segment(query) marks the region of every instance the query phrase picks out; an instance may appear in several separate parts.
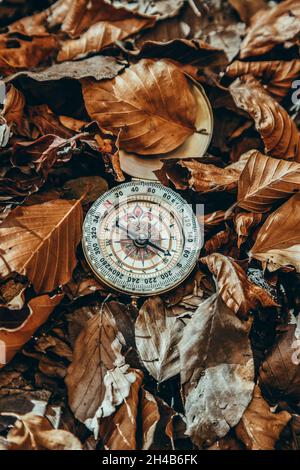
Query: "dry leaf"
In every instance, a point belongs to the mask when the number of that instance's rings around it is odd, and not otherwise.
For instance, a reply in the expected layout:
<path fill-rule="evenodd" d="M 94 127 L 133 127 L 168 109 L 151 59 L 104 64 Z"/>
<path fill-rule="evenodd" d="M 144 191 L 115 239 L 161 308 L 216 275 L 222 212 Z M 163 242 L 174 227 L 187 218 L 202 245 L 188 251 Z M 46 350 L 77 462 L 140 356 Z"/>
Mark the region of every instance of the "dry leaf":
<path fill-rule="evenodd" d="M 152 297 L 143 304 L 135 325 L 135 331 L 136 343 L 141 360 L 144 366 L 148 371 L 158 382 L 162 382 L 176 375 L 180 372 L 179 354 L 178 345 L 181 339 L 183 331 L 188 319 L 183 317 L 178 318 L 174 316 L 170 310 L 166 308 L 160 297 Z"/>
<path fill-rule="evenodd" d="M 72 434 L 67 431 L 53 428 L 48 419 L 42 416 L 38 416 L 31 413 L 20 415 L 9 414 L 9 415 L 17 418 L 17 420 L 12 428 L 7 435 L 7 439 L 9 450 L 81 450 L 82 448 L 80 441 Z"/>
<path fill-rule="evenodd" d="M 47 319 L 57 305 L 61 302 L 64 295 L 60 294 L 50 298 L 48 295 L 43 295 L 33 299 L 28 302 L 28 307 L 29 313 L 26 312 L 27 317 L 23 323 L 19 326 L 13 325 L 9 317 L 6 322 L 0 320 L 0 343 L 5 345 L 5 360 L 0 363 L 0 367 L 4 367 L 4 363 L 8 363 L 14 356 L 24 345 L 28 341 L 30 340 L 35 332 Z"/>
<path fill-rule="evenodd" d="M 271 350 L 266 357 L 260 368 L 260 384 L 273 401 L 288 400 L 299 406 L 300 398 L 300 316 L 296 318 L 292 316 L 289 324 L 284 328 L 283 332 L 279 333 Z"/>
<path fill-rule="evenodd" d="M 78 39 L 72 39 L 64 41 L 57 58 L 60 62 L 77 58 L 81 58 L 92 52 L 98 52 L 110 45 L 127 37 L 137 33 L 144 28 L 154 26 L 156 19 L 154 16 L 142 15 L 135 12 L 131 12 L 124 8 L 115 8 L 103 0 L 75 0 L 66 16 L 62 25 L 62 30 L 73 38 L 78 36 Z"/>
<path fill-rule="evenodd" d="M 80 201 L 56 200 L 39 205 L 24 206 L 14 209 L 0 226 L 0 239 L 1 247 L 0 270 L 2 278 L 9 276 L 14 272 L 25 275 L 33 284 L 36 293 L 50 292 L 59 286 L 67 283 L 70 279 L 76 263 L 76 249 L 81 237 L 82 210 Z"/>
<path fill-rule="evenodd" d="M 261 55 L 265 54 L 278 44 L 283 44 L 287 42 L 295 42 L 298 38 L 300 30 L 300 4 L 299 0 L 286 0 L 273 7 L 274 8 L 264 11 L 259 11 L 254 18 L 246 36 L 241 46 L 241 50 L 240 55 L 243 59 L 248 57 Z"/>
<path fill-rule="evenodd" d="M 253 359 L 248 334 L 250 325 L 239 320 L 233 311 L 226 306 L 217 293 L 200 305 L 198 309 L 185 329 L 180 346 L 181 380 L 185 399 L 185 408 L 187 429 L 186 434 L 190 437 L 194 444 L 200 447 L 211 445 L 214 441 L 226 435 L 230 429 L 238 423 L 252 397 L 254 372 Z"/>
<path fill-rule="evenodd" d="M 18 69 L 24 69 L 28 67 L 35 67 L 42 64 L 44 62 L 52 55 L 54 55 L 58 47 L 58 43 L 55 37 L 50 35 L 44 36 L 33 36 L 29 37 L 11 33 L 0 35 L 0 69 L 2 74 L 8 75 Z"/>
<path fill-rule="evenodd" d="M 238 248 L 240 248 L 242 244 L 246 242 L 251 230 L 255 228 L 262 220 L 262 214 L 249 212 L 251 213 L 241 213 L 237 214 L 234 220 L 235 228 L 236 232 L 238 236 Z"/>
<path fill-rule="evenodd" d="M 226 75 L 234 78 L 249 74 L 252 75 L 262 81 L 267 89 L 274 97 L 280 101 L 290 92 L 293 82 L 299 77 L 300 71 L 300 60 L 297 59 L 289 61 L 284 61 L 280 60 L 276 61 L 244 62 L 240 61 L 236 61 L 229 65 L 226 71 Z"/>
<path fill-rule="evenodd" d="M 69 180 L 64 187 L 64 195 L 74 199 L 78 199 L 82 198 L 82 204 L 88 204 L 95 201 L 103 193 L 108 190 L 108 185 L 106 181 L 102 177 L 98 176 L 85 176 L 73 180 Z"/>
<path fill-rule="evenodd" d="M 2 112 L 2 114 L 5 118 L 8 124 L 11 128 L 14 133 L 18 133 L 21 135 L 29 135 L 29 129 L 24 117 L 24 113 L 25 99 L 23 94 L 10 83 L 6 89 L 4 105 Z"/>
<path fill-rule="evenodd" d="M 182 190 L 190 188 L 197 192 L 232 191 L 237 187 L 239 177 L 246 163 L 246 158 L 242 158 L 240 161 L 230 164 L 225 168 L 221 168 L 215 165 L 206 163 L 202 163 L 200 159 L 174 161 L 170 160 L 165 162 L 162 168 L 158 173 L 164 176 L 174 184 L 176 188 Z"/>
<path fill-rule="evenodd" d="M 97 436 L 99 432 L 99 420 L 112 414 L 118 406 L 128 397 L 132 385 L 136 379 L 135 373 L 130 370 L 121 351 L 125 343 L 123 335 L 119 331 L 111 309 L 112 305 L 108 303 L 99 308 L 97 313 L 86 323 L 83 330 L 77 338 L 73 354 L 73 361 L 69 368 L 65 379 L 68 390 L 69 405 L 77 419 L 84 423 Z"/>
<path fill-rule="evenodd" d="M 209 255 L 216 252 L 221 250 L 224 247 L 228 247 L 232 238 L 232 234 L 230 230 L 227 228 L 226 229 L 218 232 L 206 241 L 204 245 L 205 255 Z"/>
<path fill-rule="evenodd" d="M 254 391 L 252 400 L 236 428 L 237 437 L 245 444 L 247 450 L 274 450 L 275 445 L 279 438 L 282 431 L 292 417 L 288 412 L 284 411 L 277 413 L 271 412 L 270 407 L 262 396 L 259 386 L 256 385 Z"/>
<path fill-rule="evenodd" d="M 253 150 L 248 153 L 250 157 L 240 177 L 238 184 L 238 205 L 246 210 L 261 213 L 269 211 L 273 204 L 281 199 L 285 199 L 295 193 L 300 191 L 300 165 L 299 163 L 280 160 L 265 156 L 258 151 Z"/>
<path fill-rule="evenodd" d="M 136 376 L 135 380 L 131 387 L 130 392 L 124 403 L 117 410 L 112 417 L 107 417 L 100 420 L 100 430 L 99 434 L 101 439 L 103 442 L 105 450 L 136 450 L 137 448 L 136 438 L 139 404 L 139 393 L 142 381 L 143 381 L 143 374 L 140 370 L 129 369 L 130 372 Z"/>
<path fill-rule="evenodd" d="M 142 424 L 143 422 L 142 429 L 143 432 L 142 447 L 143 450 L 149 450 L 154 442 L 154 437 L 157 425 L 160 419 L 160 416 L 158 404 L 154 396 L 146 390 L 142 390 Z"/>
<path fill-rule="evenodd" d="M 255 122 L 256 129 L 260 133 L 265 145 L 265 151 L 269 156 L 286 159 L 294 159 L 300 162 L 300 135 L 296 125 L 285 109 L 276 102 L 256 79 L 249 75 L 245 75 L 233 83 L 230 87 L 231 94 L 237 106 L 248 112 Z"/>
<path fill-rule="evenodd" d="M 300 195 L 296 194 L 269 216 L 259 231 L 256 237 L 256 241 L 249 254 L 253 257 L 261 261 L 264 267 L 270 271 L 274 271 L 282 267 L 292 266 L 300 273 Z"/>
<path fill-rule="evenodd" d="M 155 61 L 144 59 L 129 68 L 121 75 L 110 81 L 95 82 L 90 80 L 82 80 L 84 100 L 87 110 L 91 118 L 97 120 L 101 126 L 118 133 L 121 128 L 120 144 L 123 149 L 142 154 L 148 154 L 165 153 L 173 150 L 183 143 L 188 136 L 192 135 L 195 130 L 196 110 L 196 102 L 186 78 L 178 68 L 169 62 L 165 61 Z"/>
<path fill-rule="evenodd" d="M 232 310 L 236 314 L 242 317 L 246 317 L 251 309 L 253 309 L 260 305 L 267 307 L 277 306 L 277 304 L 273 298 L 262 288 L 254 284 L 248 280 L 246 272 L 242 268 L 236 261 L 219 253 L 215 253 L 204 258 L 201 258 L 201 262 L 206 264 L 211 273 L 215 276 L 219 294 L 228 308 Z"/>

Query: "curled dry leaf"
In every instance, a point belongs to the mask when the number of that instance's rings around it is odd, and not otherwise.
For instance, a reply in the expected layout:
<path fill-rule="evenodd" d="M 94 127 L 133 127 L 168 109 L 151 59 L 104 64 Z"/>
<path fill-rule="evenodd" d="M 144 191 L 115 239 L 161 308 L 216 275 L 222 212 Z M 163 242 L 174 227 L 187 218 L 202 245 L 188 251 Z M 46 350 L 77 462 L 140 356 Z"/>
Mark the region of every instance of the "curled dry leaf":
<path fill-rule="evenodd" d="M 171 310 L 167 309 L 160 297 L 153 297 L 146 301 L 140 311 L 135 326 L 135 333 L 136 343 L 141 360 L 144 366 L 153 377 L 159 382 L 166 380 L 176 375 L 180 372 L 179 354 L 178 345 L 181 339 L 183 330 L 189 320 L 183 316 L 178 318 L 173 315 Z"/>
<path fill-rule="evenodd" d="M 300 60 L 296 59 L 289 61 L 284 61 L 280 60 L 276 61 L 271 61 L 249 62 L 236 61 L 229 65 L 226 71 L 227 76 L 235 78 L 244 75 L 250 74 L 262 81 L 265 85 L 268 91 L 279 101 L 285 97 L 290 92 L 293 82 L 299 77 L 300 71 Z"/>
<path fill-rule="evenodd" d="M 266 307 L 278 306 L 273 298 L 267 293 L 267 291 L 249 281 L 246 273 L 240 265 L 233 259 L 218 253 L 215 253 L 204 258 L 201 258 L 201 262 L 206 264 L 211 273 L 215 276 L 219 294 L 228 308 L 232 310 L 236 314 L 242 317 L 246 317 L 249 313 L 250 309 L 253 309 L 259 305 Z"/>
<path fill-rule="evenodd" d="M 26 276 L 33 284 L 36 293 L 50 292 L 69 281 L 76 263 L 76 249 L 81 237 L 82 210 L 80 201 L 68 200 L 55 200 L 43 204 L 19 207 L 13 210 L 0 226 L 0 240 L 1 248 L 0 269 L 1 277 L 5 278 L 15 272 Z"/>
<path fill-rule="evenodd" d="M 76 418 L 85 424 L 97 437 L 99 432 L 99 420 L 111 415 L 120 404 L 128 397 L 132 385 L 136 379 L 136 374 L 130 370 L 122 353 L 122 347 L 126 345 L 124 338 L 118 329 L 114 316 L 111 303 L 105 303 L 91 319 L 86 322 L 83 330 L 78 337 L 75 344 L 72 363 L 69 368 L 65 379 L 68 391 L 69 404 Z"/>
<path fill-rule="evenodd" d="M 235 429 L 237 437 L 245 444 L 247 450 L 274 450 L 275 445 L 279 438 L 281 433 L 292 417 L 287 411 L 282 411 L 278 413 L 271 412 L 270 407 L 262 396 L 260 388 L 256 384 L 254 391 L 253 397 L 241 420 Z"/>
<path fill-rule="evenodd" d="M 24 118 L 24 114 L 25 100 L 24 95 L 16 88 L 10 83 L 6 89 L 4 105 L 1 115 L 2 114 L 5 118 L 12 131 L 21 135 L 29 135 L 29 131 L 28 126 Z"/>
<path fill-rule="evenodd" d="M 266 392 L 273 402 L 287 399 L 293 403 L 299 406 L 300 398 L 300 316 L 296 318 L 292 316 L 290 323 L 286 327 L 284 331 L 278 334 L 276 342 L 262 364 L 260 370 L 260 385 Z"/>
<path fill-rule="evenodd" d="M 8 363 L 14 356 L 24 345 L 28 341 L 29 341 L 34 333 L 48 318 L 56 306 L 61 302 L 64 295 L 60 294 L 53 297 L 46 295 L 39 296 L 33 299 L 28 302 L 28 308 L 29 312 L 26 312 L 27 318 L 17 328 L 8 315 L 8 320 L 5 322 L 0 320 L 0 342 L 5 344 L 5 361 L 1 361 L 1 366 L 3 367 L 3 363 Z"/>
<path fill-rule="evenodd" d="M 256 241 L 249 254 L 253 257 L 261 261 L 264 267 L 271 271 L 274 271 L 282 267 L 292 266 L 300 273 L 300 195 L 296 194 L 269 216 L 257 234 Z"/>
<path fill-rule="evenodd" d="M 150 154 L 165 153 L 173 150 L 183 143 L 188 136 L 192 135 L 195 130 L 196 110 L 196 101 L 186 77 L 176 66 L 167 61 L 153 61 L 149 59 L 144 59 L 129 68 L 122 74 L 110 81 L 97 82 L 89 80 L 82 80 L 83 93 L 85 104 L 90 117 L 98 121 L 100 125 L 118 134 L 121 129 L 120 144 L 123 149 L 142 154 Z"/>
<path fill-rule="evenodd" d="M 200 224 L 203 225 L 204 230 L 205 234 L 206 234 L 220 225 L 224 223 L 226 216 L 226 212 L 221 210 L 219 210 L 211 213 L 200 216 L 197 217 Z"/>
<path fill-rule="evenodd" d="M 51 110 L 47 105 L 40 105 L 28 107 L 28 119 L 33 127 L 31 131 L 31 138 L 34 139 L 45 136 L 45 134 L 52 135 L 65 139 L 71 138 L 74 134 L 71 130 L 64 126 L 60 120 Z"/>
<path fill-rule="evenodd" d="M 58 429 L 54 429 L 47 418 L 30 413 L 23 415 L 8 414 L 11 416 L 17 418 L 17 420 L 7 436 L 7 441 L 9 450 L 81 450 L 82 446 L 79 440 L 71 433 L 67 431 Z"/>
<path fill-rule="evenodd" d="M 57 58 L 60 62 L 77 58 L 81 58 L 90 53 L 97 52 L 114 43 L 134 34 L 147 27 L 151 27 L 155 24 L 156 20 L 155 16 L 142 15 L 138 13 L 130 11 L 124 8 L 116 8 L 109 4 L 103 0 L 75 0 L 66 16 L 62 25 L 62 30 L 73 38 L 78 38 L 64 41 Z"/>
<path fill-rule="evenodd" d="M 112 417 L 108 417 L 101 419 L 99 436 L 101 439 L 106 450 L 137 450 L 137 445 L 136 438 L 138 414 L 139 408 L 139 396 L 141 384 L 143 380 L 143 374 L 140 370 L 128 369 L 131 373 L 135 374 L 135 380 L 131 387 L 129 394 L 124 403 L 117 410 Z"/>
<path fill-rule="evenodd" d="M 278 44 L 283 44 L 287 42 L 296 42 L 298 38 L 300 30 L 300 4 L 299 0 L 286 0 L 273 7 L 274 8 L 264 11 L 260 11 L 254 18 L 246 36 L 241 46 L 241 50 L 240 55 L 243 59 L 248 57 L 261 55 L 265 54 Z"/>
<path fill-rule="evenodd" d="M 284 108 L 272 98 L 260 83 L 253 77 L 249 75 L 245 75 L 233 83 L 230 87 L 231 94 L 237 106 L 248 112 L 255 122 L 256 129 L 260 133 L 265 145 L 265 150 L 267 154 L 273 157 L 285 159 L 294 159 L 300 162 L 300 135 L 295 123 Z"/>
<path fill-rule="evenodd" d="M 248 334 L 250 325 L 238 319 L 234 312 L 226 306 L 217 293 L 200 305 L 198 309 L 185 329 L 180 345 L 181 380 L 185 402 L 185 408 L 187 429 L 186 434 L 190 437 L 194 444 L 200 447 L 211 445 L 214 441 L 225 436 L 233 426 L 237 425 L 252 397 L 254 372 L 253 359 Z"/>
<path fill-rule="evenodd" d="M 242 247 L 241 246 L 248 238 L 251 230 L 255 228 L 262 220 L 262 214 L 250 212 L 251 213 L 241 213 L 237 214 L 234 220 L 235 228 L 236 232 L 238 236 L 238 248 Z"/>
<path fill-rule="evenodd" d="M 204 247 L 206 256 L 222 249 L 223 246 L 228 247 L 232 238 L 232 234 L 230 230 L 227 228 L 224 230 L 219 231 L 215 234 L 205 242 Z"/>
<path fill-rule="evenodd" d="M 285 199 L 295 193 L 300 191 L 300 165 L 299 163 L 276 159 L 266 156 L 256 150 L 252 150 L 248 153 L 249 158 L 245 167 L 240 177 L 238 184 L 238 205 L 246 210 L 261 213 L 269 211 L 273 204 L 281 199 Z"/>
<path fill-rule="evenodd" d="M 178 161 L 170 160 L 165 162 L 161 170 L 159 170 L 158 174 L 169 180 L 175 185 L 176 189 L 184 190 L 190 188 L 198 192 L 227 191 L 233 191 L 237 186 L 239 177 L 246 163 L 246 158 L 241 158 L 243 159 L 229 165 L 225 169 L 212 164 L 203 163 L 199 160 L 182 160 Z"/>

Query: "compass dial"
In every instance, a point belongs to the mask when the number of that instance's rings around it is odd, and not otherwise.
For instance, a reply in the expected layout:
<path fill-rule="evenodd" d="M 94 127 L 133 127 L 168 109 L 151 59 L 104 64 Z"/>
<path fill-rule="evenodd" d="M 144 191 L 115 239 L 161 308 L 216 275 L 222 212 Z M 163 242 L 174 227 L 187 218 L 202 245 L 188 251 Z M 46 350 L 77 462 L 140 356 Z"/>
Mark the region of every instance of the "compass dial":
<path fill-rule="evenodd" d="M 93 205 L 87 214 L 83 229 L 83 247 L 86 258 L 93 271 L 100 280 L 109 286 L 121 292 L 133 295 L 153 295 L 167 291 L 175 287 L 188 276 L 196 264 L 201 246 L 200 230 L 195 216 L 190 206 L 174 191 L 158 183 L 141 181 L 123 184 L 103 194 Z"/>

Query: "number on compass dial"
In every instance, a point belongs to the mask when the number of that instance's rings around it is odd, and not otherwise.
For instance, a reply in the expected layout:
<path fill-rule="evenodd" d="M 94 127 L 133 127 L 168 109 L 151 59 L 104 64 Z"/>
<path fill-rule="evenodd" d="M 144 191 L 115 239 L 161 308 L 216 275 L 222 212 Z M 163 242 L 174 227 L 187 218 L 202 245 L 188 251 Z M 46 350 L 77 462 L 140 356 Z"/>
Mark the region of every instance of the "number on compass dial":
<path fill-rule="evenodd" d="M 140 181 L 133 183 L 126 183 L 113 190 L 108 191 L 96 201 L 86 216 L 84 227 L 83 247 L 87 259 L 94 273 L 105 283 L 109 286 L 125 293 L 139 295 L 151 295 L 169 290 L 177 285 L 185 279 L 194 267 L 198 257 L 200 248 L 200 239 L 198 223 L 191 209 L 181 197 L 173 191 L 159 184 Z"/>

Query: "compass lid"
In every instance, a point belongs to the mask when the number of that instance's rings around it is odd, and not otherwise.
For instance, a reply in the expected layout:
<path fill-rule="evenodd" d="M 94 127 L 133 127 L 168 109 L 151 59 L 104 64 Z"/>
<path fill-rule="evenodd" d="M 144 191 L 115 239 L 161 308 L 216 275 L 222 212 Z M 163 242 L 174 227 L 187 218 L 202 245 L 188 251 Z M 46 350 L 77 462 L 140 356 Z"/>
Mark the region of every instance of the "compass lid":
<path fill-rule="evenodd" d="M 195 133 L 186 139 L 184 143 L 172 152 L 151 156 L 140 156 L 136 154 L 120 150 L 120 163 L 122 171 L 133 178 L 148 180 L 153 181 L 158 181 L 154 171 L 159 170 L 163 165 L 163 160 L 174 159 L 181 159 L 200 158 L 206 153 L 212 137 L 213 129 L 213 114 L 211 106 L 203 87 L 190 77 L 192 90 L 197 102 L 197 114 L 195 126 L 199 130 L 203 130 L 203 133 Z"/>

